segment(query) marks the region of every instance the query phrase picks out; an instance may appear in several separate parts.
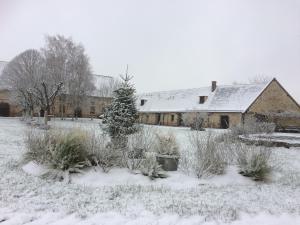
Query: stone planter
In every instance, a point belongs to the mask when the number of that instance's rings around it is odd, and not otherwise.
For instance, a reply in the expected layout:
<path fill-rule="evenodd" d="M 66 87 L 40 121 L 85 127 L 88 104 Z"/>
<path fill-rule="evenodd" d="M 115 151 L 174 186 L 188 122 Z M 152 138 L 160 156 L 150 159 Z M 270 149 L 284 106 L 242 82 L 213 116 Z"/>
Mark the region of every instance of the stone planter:
<path fill-rule="evenodd" d="M 166 171 L 177 171 L 179 158 L 178 156 L 164 155 L 157 155 L 156 157 L 157 161 L 161 166 L 162 169 Z"/>

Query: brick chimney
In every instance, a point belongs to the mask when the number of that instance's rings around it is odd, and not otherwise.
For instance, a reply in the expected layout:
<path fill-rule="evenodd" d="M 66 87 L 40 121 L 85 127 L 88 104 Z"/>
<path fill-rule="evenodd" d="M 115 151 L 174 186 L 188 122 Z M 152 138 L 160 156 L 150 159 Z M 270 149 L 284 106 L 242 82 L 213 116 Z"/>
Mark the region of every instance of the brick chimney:
<path fill-rule="evenodd" d="M 211 90 L 213 92 L 216 90 L 217 86 L 217 82 L 216 81 L 212 81 Z"/>

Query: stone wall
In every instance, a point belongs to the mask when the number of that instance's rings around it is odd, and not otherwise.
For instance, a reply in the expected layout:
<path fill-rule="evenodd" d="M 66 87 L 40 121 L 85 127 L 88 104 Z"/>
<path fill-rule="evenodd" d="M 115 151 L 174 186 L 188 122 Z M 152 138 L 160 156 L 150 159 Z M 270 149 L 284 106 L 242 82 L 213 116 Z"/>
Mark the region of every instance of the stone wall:
<path fill-rule="evenodd" d="M 159 121 L 159 114 L 153 113 L 139 113 L 139 122 L 144 124 L 157 125 L 158 125 Z"/>
<path fill-rule="evenodd" d="M 81 116 L 86 118 L 93 117 L 97 117 L 103 114 L 106 107 L 111 103 L 112 99 L 113 98 L 95 97 L 90 96 L 85 99 L 80 106 L 81 112 Z M 51 113 L 52 114 L 57 117 L 73 117 L 74 115 L 74 110 L 72 106 L 68 100 L 67 97 L 64 99 L 57 97 L 57 98 Z"/>
<path fill-rule="evenodd" d="M 273 80 L 269 86 L 265 90 L 256 100 L 249 108 L 247 111 L 246 116 L 258 114 L 264 115 L 268 115 L 274 113 L 291 113 L 300 114 L 300 107 L 275 79 Z M 280 126 L 286 127 L 287 126 L 300 126 L 300 117 L 287 117 L 283 116 L 281 117 L 272 118 L 275 123 Z"/>
<path fill-rule="evenodd" d="M 164 113 L 160 114 L 160 123 L 161 125 L 172 126 L 179 126 L 180 124 L 180 113 Z"/>
<path fill-rule="evenodd" d="M 175 126 L 179 126 L 180 124 L 180 113 L 139 113 L 139 122 L 145 124 L 158 125 Z"/>
<path fill-rule="evenodd" d="M 103 114 L 104 113 L 104 109 L 111 103 L 112 99 L 113 98 L 95 97 L 91 96 L 86 98 L 80 106 L 81 110 L 82 117 L 96 117 Z M 55 116 L 56 117 L 70 117 L 74 116 L 74 111 L 67 99 L 66 97 L 63 102 L 60 97 L 57 97 L 55 101 L 54 105 L 51 109 L 51 110 L 50 114 Z M 17 116 L 21 116 L 22 114 L 22 109 L 11 102 L 9 98 L 9 91 L 5 90 L 0 90 L 0 102 L 9 103 L 10 107 L 10 116 L 12 117 Z M 39 114 L 39 110 L 37 107 L 34 112 L 34 116 L 38 116 Z"/>
<path fill-rule="evenodd" d="M 300 114 L 300 110 L 299 106 L 291 97 L 281 86 L 276 80 L 273 80 L 269 86 L 265 90 L 255 101 L 252 105 L 247 111 L 247 112 L 252 113 L 258 113 L 279 112 L 299 112 Z"/>
<path fill-rule="evenodd" d="M 190 117 L 191 118 L 196 117 L 196 113 L 194 112 L 189 112 L 187 113 L 139 113 L 139 122 L 145 124 L 157 125 L 176 126 L 185 126 L 184 122 L 184 118 L 186 117 Z M 204 122 L 204 127 L 219 128 L 221 128 L 221 116 L 229 116 L 229 125 L 230 127 L 235 126 L 241 123 L 242 119 L 242 114 L 240 113 L 208 113 L 206 118 Z"/>
<path fill-rule="evenodd" d="M 22 115 L 21 108 L 12 103 L 11 103 L 10 99 L 9 92 L 8 90 L 0 90 L 0 103 L 8 103 L 9 105 L 9 116 L 11 117 L 20 116 Z"/>
<path fill-rule="evenodd" d="M 228 116 L 229 118 L 229 128 L 235 126 L 239 125 L 242 121 L 242 113 L 228 113 L 224 112 L 224 113 L 215 112 L 213 113 L 209 113 L 208 118 L 207 127 L 214 128 L 221 128 L 221 116 Z"/>

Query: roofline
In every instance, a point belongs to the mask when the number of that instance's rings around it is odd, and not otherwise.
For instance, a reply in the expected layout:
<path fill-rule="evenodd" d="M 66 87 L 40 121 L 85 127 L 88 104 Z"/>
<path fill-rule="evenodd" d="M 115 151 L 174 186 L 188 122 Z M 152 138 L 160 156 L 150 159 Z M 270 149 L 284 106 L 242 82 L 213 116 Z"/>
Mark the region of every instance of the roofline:
<path fill-rule="evenodd" d="M 202 87 L 188 88 L 178 89 L 174 89 L 159 91 L 147 92 L 137 93 L 137 96 L 140 97 L 147 97 L 147 95 L 158 94 L 163 93 L 161 94 L 172 92 L 176 92 L 189 90 L 193 90 L 202 89 L 206 88 L 210 90 L 211 87 L 212 86 L 200 86 Z M 222 87 L 239 86 L 252 86 L 256 84 L 224 84 L 220 85 L 217 85 L 217 89 L 218 87 Z M 209 93 L 213 93 L 210 91 L 209 91 Z"/>
<path fill-rule="evenodd" d="M 195 112 L 195 113 L 199 112 L 214 113 L 243 113 L 243 111 L 241 110 L 185 110 L 169 111 L 142 111 L 138 110 L 139 113 L 191 113 Z"/>
<path fill-rule="evenodd" d="M 262 91 L 249 106 L 243 113 L 246 113 L 254 104 L 257 100 L 265 91 L 271 84 L 273 81 L 277 82 L 277 83 L 283 90 L 292 100 L 299 108 L 300 110 L 300 106 L 297 102 L 288 92 L 278 81 L 276 78 L 273 78 L 268 84 Z"/>
<path fill-rule="evenodd" d="M 112 78 L 114 77 L 106 75 L 92 74 L 94 76 L 98 76 L 103 77 Z"/>
<path fill-rule="evenodd" d="M 248 109 L 252 106 L 257 99 L 267 88 L 272 82 L 272 81 L 276 80 L 279 83 L 274 77 L 263 89 L 260 93 L 250 105 L 246 110 L 199 110 L 195 109 L 187 110 L 173 110 L 175 111 L 169 110 L 168 111 L 160 110 L 142 111 L 138 110 L 139 112 L 144 113 L 179 113 L 198 112 L 204 112 L 211 113 L 215 112 L 224 113 L 246 113 Z M 143 99 L 148 100 L 145 92 L 144 94 L 140 94 L 139 97 L 146 97 L 144 98 L 140 98 Z M 186 90 L 199 89 L 197 88 L 193 88 L 189 89 L 185 89 L 173 90 L 174 91 L 181 91 Z M 157 92 L 147 93 L 149 94 L 169 92 L 171 91 L 163 91 L 161 92 Z M 231 85 L 221 85 L 221 86 L 217 86 L 217 90 L 219 87 L 233 86 Z M 242 84 L 239 86 L 246 86 L 253 85 L 255 84 Z M 206 87 L 201 87 L 204 88 L 208 88 Z"/>
<path fill-rule="evenodd" d="M 278 84 L 286 93 L 288 96 L 288 98 L 289 96 L 292 100 L 299 108 L 300 110 L 300 105 L 299 104 L 289 93 L 278 81 L 278 79 L 277 81 L 274 77 L 274 79 Z"/>
<path fill-rule="evenodd" d="M 250 103 L 250 104 L 243 113 L 246 113 L 256 101 L 264 92 L 271 84 L 273 81 L 277 81 L 276 78 L 273 78 L 265 87 L 257 97 L 256 97 L 252 103 Z"/>

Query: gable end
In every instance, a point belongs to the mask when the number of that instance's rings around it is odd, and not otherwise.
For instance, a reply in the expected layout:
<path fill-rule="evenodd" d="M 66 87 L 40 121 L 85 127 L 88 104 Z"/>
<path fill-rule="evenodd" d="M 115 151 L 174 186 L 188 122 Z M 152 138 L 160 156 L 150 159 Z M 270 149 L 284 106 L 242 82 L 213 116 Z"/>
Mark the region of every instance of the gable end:
<path fill-rule="evenodd" d="M 295 112 L 299 112 L 300 114 L 300 107 L 298 103 L 291 96 L 281 84 L 274 78 L 264 89 L 260 94 L 250 105 L 245 111 L 245 113 L 250 112 L 257 112 L 261 113 L 266 112 L 277 112 L 282 111 Z"/>

